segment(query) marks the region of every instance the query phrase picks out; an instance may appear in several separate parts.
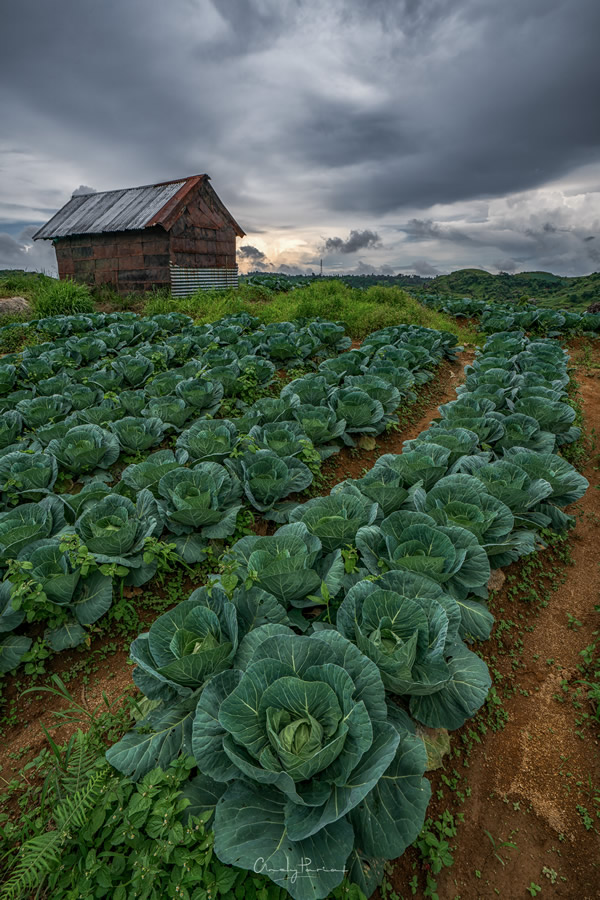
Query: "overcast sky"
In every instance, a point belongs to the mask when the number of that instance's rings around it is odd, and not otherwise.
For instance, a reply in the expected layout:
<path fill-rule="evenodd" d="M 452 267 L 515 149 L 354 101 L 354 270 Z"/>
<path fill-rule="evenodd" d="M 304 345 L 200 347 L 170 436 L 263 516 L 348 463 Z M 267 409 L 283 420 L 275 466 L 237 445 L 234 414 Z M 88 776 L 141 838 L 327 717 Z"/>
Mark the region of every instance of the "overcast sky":
<path fill-rule="evenodd" d="M 20 0 L 3 8 L 0 65 L 0 267 L 52 269 L 55 252 L 47 242 L 30 243 L 30 234 L 64 204 L 80 184 L 102 191 L 208 172 L 216 190 L 248 235 L 241 243 L 240 267 L 311 271 L 323 257 L 324 272 L 438 273 L 467 266 L 509 271 L 546 269 L 570 276 L 600 270 L 600 117 L 598 113 L 600 0 L 327 0 L 53 0 Z"/>

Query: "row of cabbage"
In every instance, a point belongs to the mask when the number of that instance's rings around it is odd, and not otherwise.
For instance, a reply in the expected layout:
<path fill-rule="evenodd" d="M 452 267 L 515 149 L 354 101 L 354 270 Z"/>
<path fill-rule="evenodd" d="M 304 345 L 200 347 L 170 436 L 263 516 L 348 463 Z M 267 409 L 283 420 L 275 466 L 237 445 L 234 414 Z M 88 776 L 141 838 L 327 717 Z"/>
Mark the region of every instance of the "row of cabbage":
<path fill-rule="evenodd" d="M 106 754 L 110 762 L 134 781 L 183 752 L 194 756 L 199 771 L 185 790 L 192 814 L 214 811 L 215 852 L 223 862 L 265 872 L 297 900 L 326 897 L 346 873 L 370 896 L 382 876 L 384 860 L 400 856 L 422 828 L 430 795 L 422 727 L 457 729 L 482 706 L 491 684 L 486 664 L 466 644 L 489 637 L 494 620 L 486 604 L 491 570 L 517 560 L 544 544 L 545 529 L 560 531 L 572 523 L 563 508 L 583 495 L 588 483 L 558 452 L 579 436 L 566 395 L 566 353 L 552 340 L 529 341 L 523 333 L 500 333 L 490 338 L 471 366 L 455 400 L 440 407 L 440 417 L 397 455 L 383 455 L 365 477 L 340 483 L 328 495 L 297 505 L 273 536 L 245 536 L 227 551 L 225 573 L 165 614 L 132 643 L 133 679 L 147 699 L 148 716 Z"/>
<path fill-rule="evenodd" d="M 256 328 L 257 321 L 243 315 L 198 328 L 183 317 L 158 317 L 108 325 L 119 337 L 115 354 L 126 348 L 122 341 L 140 341 L 157 327 L 180 327 L 181 333 L 154 345 L 136 344 L 136 354 L 103 359 L 96 368 L 76 366 L 82 361 L 70 340 L 107 343 L 97 336 L 58 338 L 50 351 L 44 344 L 30 348 L 3 368 L 20 385 L 28 365 L 38 364 L 46 371 L 28 390 L 38 396 L 16 399 L 21 391 L 5 394 L 0 431 L 0 565 L 8 576 L 0 588 L 0 671 L 11 670 L 32 647 L 29 636 L 14 633 L 26 617 L 47 620 L 46 638 L 54 651 L 84 643 L 88 630 L 112 605 L 114 578 L 140 587 L 157 572 L 157 542 L 163 534 L 184 562 L 191 564 L 204 560 L 211 542 L 232 536 L 244 502 L 269 518 L 285 522 L 291 494 L 304 490 L 313 481 L 314 469 L 298 458 L 325 457 L 361 436 L 381 433 L 394 420 L 397 407 L 413 395 L 412 386 L 430 379 L 442 356 L 453 356 L 454 336 L 426 329 L 399 326 L 371 335 L 360 349 L 347 351 L 348 342 L 339 323 L 277 324 L 289 347 L 297 347 L 313 335 L 311 353 L 343 351 L 336 357 L 313 361 L 314 371 L 287 384 L 278 397 L 265 397 L 252 404 L 239 400 L 238 418 L 214 419 L 243 361 L 262 386 L 273 378 L 276 365 L 264 356 L 269 327 Z M 185 361 L 179 352 L 165 361 L 179 364 L 155 374 L 150 356 L 177 338 L 185 342 Z M 162 418 L 147 414 L 153 404 L 181 404 L 194 421 L 183 430 L 161 410 Z M 127 466 L 116 484 L 108 487 L 120 456 L 134 453 L 148 456 Z M 77 493 L 59 493 L 54 490 L 60 472 L 84 484 Z M 138 387 L 107 396 L 107 388 L 120 386 L 99 380 L 101 373 Z M 168 438 L 175 446 L 148 452 Z M 56 379 L 61 379 L 62 393 L 42 393 L 56 388 Z M 29 603 L 25 605 L 23 591 L 24 582 L 30 589 Z M 223 365 L 213 366 L 217 354 Z M 74 366 L 66 362 L 74 352 Z"/>
<path fill-rule="evenodd" d="M 521 303 L 517 306 L 507 303 L 496 302 L 490 303 L 486 301 L 467 297 L 459 299 L 448 295 L 425 295 L 419 299 L 424 305 L 457 318 L 478 318 L 481 329 L 488 334 L 515 329 L 553 337 L 569 334 L 597 334 L 600 330 L 600 313 L 579 312 L 562 309 L 556 310 L 542 307 L 529 303 Z"/>

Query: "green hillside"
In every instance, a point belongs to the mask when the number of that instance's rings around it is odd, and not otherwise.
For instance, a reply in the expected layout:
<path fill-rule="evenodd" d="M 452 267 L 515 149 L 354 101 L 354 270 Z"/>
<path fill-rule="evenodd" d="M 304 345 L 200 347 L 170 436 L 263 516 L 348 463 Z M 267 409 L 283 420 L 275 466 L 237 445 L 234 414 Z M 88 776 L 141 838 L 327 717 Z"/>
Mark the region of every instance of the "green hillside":
<path fill-rule="evenodd" d="M 600 301 L 600 272 L 578 277 L 561 277 L 548 272 L 526 272 L 514 274 L 503 273 L 494 275 L 484 270 L 468 268 L 456 271 L 446 275 L 436 277 L 427 286 L 428 292 L 447 293 L 492 301 L 517 301 L 535 298 L 540 305 L 556 309 L 564 308 L 582 311 L 592 303 Z"/>

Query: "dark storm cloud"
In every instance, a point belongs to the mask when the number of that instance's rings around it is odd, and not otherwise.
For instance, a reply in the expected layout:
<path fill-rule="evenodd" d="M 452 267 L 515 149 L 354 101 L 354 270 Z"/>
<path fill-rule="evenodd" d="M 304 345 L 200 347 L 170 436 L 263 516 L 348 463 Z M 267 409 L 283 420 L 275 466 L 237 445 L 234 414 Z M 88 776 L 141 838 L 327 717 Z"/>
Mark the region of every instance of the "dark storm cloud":
<path fill-rule="evenodd" d="M 330 238 L 325 241 L 324 250 L 329 253 L 337 253 L 348 254 L 357 252 L 362 249 L 381 246 L 380 238 L 378 233 L 366 229 L 365 231 L 351 230 L 348 238 L 345 240 L 339 237 Z"/>
<path fill-rule="evenodd" d="M 255 247 L 251 245 L 244 245 L 238 249 L 237 254 L 242 260 L 259 261 L 266 261 L 266 254 Z"/>
<path fill-rule="evenodd" d="M 0 90 L 5 148 L 0 138 L 0 220 L 41 222 L 68 200 L 74 185 L 92 183 L 102 190 L 208 172 L 217 191 L 242 225 L 253 222 L 252 233 L 273 230 L 267 223 L 290 220 L 315 233 L 347 234 L 349 218 L 386 237 L 381 217 L 411 220 L 399 233 L 428 264 L 446 269 L 453 256 L 477 266 L 479 253 L 492 246 L 495 260 L 558 259 L 571 269 L 595 261 L 586 238 L 597 231 L 591 220 L 582 236 L 548 218 L 527 234 L 519 216 L 498 229 L 490 222 L 487 236 L 460 223 L 440 222 L 435 206 L 461 204 L 533 190 L 600 160 L 600 117 L 596 114 L 600 59 L 596 46 L 600 25 L 599 0 L 487 0 L 330 0 L 183 0 L 178 4 L 141 0 L 82 3 L 75 0 L 20 0 L 3 15 Z M 443 262 L 430 253 L 429 246 L 444 249 Z"/>

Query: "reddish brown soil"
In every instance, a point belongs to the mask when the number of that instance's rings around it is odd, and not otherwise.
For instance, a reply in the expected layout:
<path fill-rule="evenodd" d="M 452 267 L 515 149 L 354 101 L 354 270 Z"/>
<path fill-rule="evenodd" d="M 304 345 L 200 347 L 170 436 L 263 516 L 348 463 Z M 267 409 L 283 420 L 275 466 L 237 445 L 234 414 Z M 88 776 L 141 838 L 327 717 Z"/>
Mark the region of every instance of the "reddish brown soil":
<path fill-rule="evenodd" d="M 582 651 L 599 633 L 600 573 L 598 547 L 600 540 L 599 461 L 592 428 L 600 433 L 600 369 L 580 365 L 576 368 L 587 431 L 591 436 L 584 473 L 591 485 L 584 498 L 571 510 L 578 518 L 569 540 L 573 564 L 565 572 L 564 583 L 555 582 L 554 565 L 549 550 L 542 557 L 548 600 L 546 607 L 522 602 L 526 569 L 518 564 L 506 572 L 518 576 L 493 598 L 492 608 L 498 620 L 491 640 L 479 647 L 488 664 L 501 674 L 493 679 L 509 719 L 503 729 L 496 732 L 489 730 L 473 746 L 465 768 L 462 759 L 446 759 L 444 769 L 430 774 L 434 799 L 428 812 L 435 820 L 445 809 L 465 815 L 452 844 L 455 864 L 436 875 L 438 900 L 530 897 L 530 884 L 542 886 L 541 896 L 588 900 L 600 897 L 600 820 L 595 815 L 600 806 L 600 726 L 577 724 L 582 713 L 593 714 L 594 708 L 584 694 L 577 709 L 572 701 Z M 424 897 L 426 871 L 412 847 L 394 866 L 390 880 L 399 897 Z M 452 777 L 454 768 L 461 776 L 459 791 L 470 791 L 464 802 L 444 785 L 442 776 Z M 453 749 L 463 746 L 469 725 L 451 735 Z M 506 633 L 497 627 L 501 619 L 515 622 L 518 627 Z M 594 823 L 589 831 L 584 827 L 582 808 L 587 809 Z M 418 872 L 420 887 L 414 896 L 408 882 Z M 568 695 L 560 688 L 564 678 L 570 682 L 571 691 Z M 568 616 L 575 617 L 582 625 L 568 628 Z M 600 362 L 600 347 L 594 350 L 596 365 Z M 503 841 L 515 844 L 517 848 L 501 847 Z M 572 361 L 581 359 L 577 351 Z"/>

